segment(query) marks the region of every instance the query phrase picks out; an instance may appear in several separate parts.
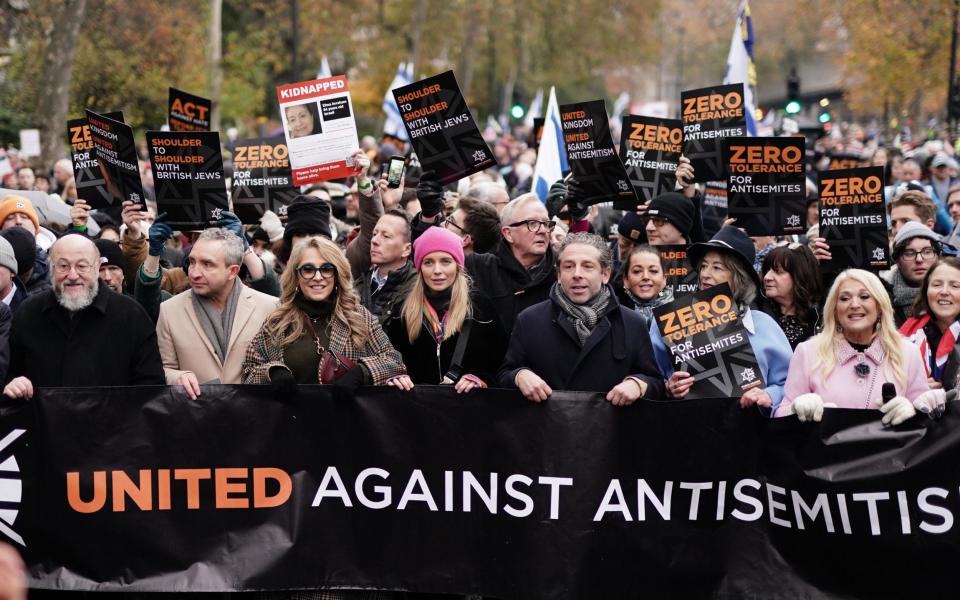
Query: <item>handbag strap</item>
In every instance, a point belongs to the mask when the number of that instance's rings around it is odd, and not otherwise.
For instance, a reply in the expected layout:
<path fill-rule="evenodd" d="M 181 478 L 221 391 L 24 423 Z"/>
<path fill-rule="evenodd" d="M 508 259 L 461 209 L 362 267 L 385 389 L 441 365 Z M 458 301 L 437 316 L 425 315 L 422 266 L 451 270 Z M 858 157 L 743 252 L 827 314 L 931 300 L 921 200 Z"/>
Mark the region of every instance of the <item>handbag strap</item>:
<path fill-rule="evenodd" d="M 447 371 L 446 377 L 448 377 L 455 383 L 463 373 L 462 363 L 472 326 L 473 320 L 468 318 L 464 323 L 461 329 L 450 365 Z"/>

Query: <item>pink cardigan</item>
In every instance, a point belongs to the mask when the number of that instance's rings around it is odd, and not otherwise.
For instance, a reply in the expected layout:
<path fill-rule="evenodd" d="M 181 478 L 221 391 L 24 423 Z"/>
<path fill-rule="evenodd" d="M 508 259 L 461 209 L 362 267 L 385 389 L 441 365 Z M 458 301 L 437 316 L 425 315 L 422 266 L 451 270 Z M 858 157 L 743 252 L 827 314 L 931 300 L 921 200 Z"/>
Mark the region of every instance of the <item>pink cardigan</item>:
<path fill-rule="evenodd" d="M 855 367 L 858 363 L 858 353 L 845 340 L 838 343 L 838 364 L 824 381 L 821 376 L 814 345 L 816 337 L 799 344 L 791 361 L 785 387 L 783 399 L 776 412 L 775 417 L 789 416 L 792 412 L 792 404 L 799 395 L 812 392 L 820 395 L 825 403 L 831 403 L 840 408 L 869 408 L 876 409 L 881 405 L 881 385 L 888 381 L 887 377 L 893 375 L 884 372 L 883 367 L 886 363 L 886 355 L 877 338 L 864 353 L 864 361 L 870 368 L 870 373 L 863 377 L 856 375 Z M 906 391 L 896 382 L 897 393 L 912 401 L 929 388 L 921 357 L 909 340 L 900 339 L 906 370 Z"/>

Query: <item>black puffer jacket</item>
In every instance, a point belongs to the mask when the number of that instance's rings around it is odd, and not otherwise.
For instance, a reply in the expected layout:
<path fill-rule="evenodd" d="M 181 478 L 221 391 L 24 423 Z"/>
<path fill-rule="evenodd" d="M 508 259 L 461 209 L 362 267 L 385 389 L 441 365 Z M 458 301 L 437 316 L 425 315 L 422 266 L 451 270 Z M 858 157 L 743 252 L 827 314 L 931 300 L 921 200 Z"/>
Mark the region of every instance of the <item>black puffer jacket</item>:
<path fill-rule="evenodd" d="M 513 255 L 510 245 L 502 242 L 496 252 L 481 254 L 471 254 L 466 257 L 466 268 L 473 280 L 474 288 L 489 297 L 506 331 L 511 331 L 517 315 L 523 310 L 549 298 L 550 288 L 557 279 L 554 254 L 549 248 L 544 258 L 543 268 L 539 269 L 533 277 Z"/>
<path fill-rule="evenodd" d="M 372 269 L 368 271 L 355 281 L 355 289 L 360 299 L 362 305 L 366 308 L 383 323 L 388 317 L 394 304 L 400 304 L 403 300 L 399 296 L 412 276 L 417 275 L 412 262 L 408 260 L 404 266 L 389 273 L 385 282 L 375 293 L 371 293 Z"/>
<path fill-rule="evenodd" d="M 438 350 L 435 337 L 426 324 L 422 327 L 419 337 L 411 344 L 407 332 L 406 323 L 401 314 L 402 303 L 398 303 L 383 327 L 395 349 L 401 353 L 408 374 L 415 384 L 439 384 L 449 369 L 461 333 L 442 341 Z M 473 293 L 471 299 L 473 310 L 471 329 L 461 364 L 463 374 L 471 374 L 480 378 L 490 387 L 496 387 L 496 375 L 505 354 L 508 340 L 492 303 L 481 294 Z"/>

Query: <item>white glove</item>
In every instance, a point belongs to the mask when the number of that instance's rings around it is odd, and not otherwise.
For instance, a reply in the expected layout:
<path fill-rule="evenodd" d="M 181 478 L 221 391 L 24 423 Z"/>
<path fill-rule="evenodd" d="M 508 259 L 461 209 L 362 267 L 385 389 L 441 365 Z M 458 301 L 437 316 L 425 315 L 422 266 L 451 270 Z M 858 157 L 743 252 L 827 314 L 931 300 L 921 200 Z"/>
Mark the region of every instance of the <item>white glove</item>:
<path fill-rule="evenodd" d="M 916 414 L 916 411 L 912 403 L 905 396 L 897 396 L 892 399 L 881 406 L 880 410 L 884 415 L 881 420 L 884 425 L 899 425 Z"/>
<path fill-rule="evenodd" d="M 798 396 L 794 401 L 791 408 L 793 413 L 796 414 L 801 422 L 811 421 L 820 422 L 822 419 L 824 407 L 823 399 L 817 393 L 808 393 Z"/>
<path fill-rule="evenodd" d="M 939 418 L 945 412 L 946 392 L 942 389 L 931 389 L 921 394 L 914 400 L 913 404 L 917 411 L 927 414 L 931 418 Z"/>
<path fill-rule="evenodd" d="M 267 234 L 271 243 L 275 242 L 283 238 L 284 228 L 278 216 L 274 212 L 267 210 L 259 220 L 261 227 Z"/>

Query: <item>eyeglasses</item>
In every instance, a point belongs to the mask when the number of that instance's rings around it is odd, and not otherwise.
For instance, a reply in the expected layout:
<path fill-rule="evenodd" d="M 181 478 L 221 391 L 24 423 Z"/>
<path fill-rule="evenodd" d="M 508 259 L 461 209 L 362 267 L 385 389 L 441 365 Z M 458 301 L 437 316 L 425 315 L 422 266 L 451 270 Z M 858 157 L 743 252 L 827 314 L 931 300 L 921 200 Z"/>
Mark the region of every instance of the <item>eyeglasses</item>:
<path fill-rule="evenodd" d="M 334 278 L 337 272 L 336 266 L 328 262 L 319 266 L 309 263 L 304 264 L 297 268 L 296 270 L 300 278 L 308 281 L 316 278 L 318 272 L 323 280 L 328 280 Z"/>
<path fill-rule="evenodd" d="M 924 259 L 929 259 L 937 256 L 936 248 L 931 247 L 926 247 L 919 251 L 911 249 L 906 249 L 901 252 L 900 256 L 908 260 L 915 260 L 918 254 Z"/>
<path fill-rule="evenodd" d="M 464 228 L 457 224 L 452 217 L 448 217 L 443 221 L 446 226 L 452 226 L 458 230 L 462 233 L 466 233 Z"/>
<path fill-rule="evenodd" d="M 65 262 L 58 262 L 54 264 L 54 269 L 57 274 L 65 274 L 69 273 L 71 269 L 75 269 L 78 274 L 85 275 L 90 273 L 93 271 L 94 265 L 90 263 L 84 262 L 73 263 Z"/>
<path fill-rule="evenodd" d="M 530 219 L 528 220 L 512 223 L 507 226 L 512 227 L 519 227 L 525 225 L 529 232 L 539 232 L 544 226 L 548 231 L 552 231 L 556 226 L 556 222 L 552 221 L 542 221 Z"/>
<path fill-rule="evenodd" d="M 648 217 L 644 220 L 648 223 L 652 223 L 656 228 L 662 227 L 668 223 L 670 223 L 668 219 L 661 217 Z"/>

